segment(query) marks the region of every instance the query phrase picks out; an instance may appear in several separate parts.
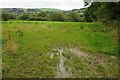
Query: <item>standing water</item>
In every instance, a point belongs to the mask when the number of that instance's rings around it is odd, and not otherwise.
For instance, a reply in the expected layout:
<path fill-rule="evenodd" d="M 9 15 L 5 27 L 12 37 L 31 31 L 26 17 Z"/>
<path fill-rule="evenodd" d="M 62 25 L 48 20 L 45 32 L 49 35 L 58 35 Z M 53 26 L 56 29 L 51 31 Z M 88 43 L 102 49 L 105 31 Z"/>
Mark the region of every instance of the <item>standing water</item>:
<path fill-rule="evenodd" d="M 62 56 L 63 50 L 61 49 L 57 49 L 57 50 L 59 54 L 59 65 L 58 65 L 56 78 L 68 78 L 69 76 L 69 74 L 66 70 L 64 66 L 64 59 L 63 54 Z"/>

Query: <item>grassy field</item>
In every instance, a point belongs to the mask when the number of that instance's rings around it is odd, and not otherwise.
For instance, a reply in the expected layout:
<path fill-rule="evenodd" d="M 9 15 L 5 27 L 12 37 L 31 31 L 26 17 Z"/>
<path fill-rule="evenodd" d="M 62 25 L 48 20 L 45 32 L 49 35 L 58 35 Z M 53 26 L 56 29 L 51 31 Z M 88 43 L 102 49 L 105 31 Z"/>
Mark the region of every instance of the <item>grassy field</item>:
<path fill-rule="evenodd" d="M 2 42 L 3 51 L 2 54 L 2 62 L 3 68 L 2 70 L 3 78 L 31 78 L 52 77 L 81 77 L 85 78 L 96 77 L 94 78 L 103 77 L 118 77 L 118 73 L 117 56 L 116 58 L 117 52 L 117 43 L 113 40 L 112 33 L 113 31 L 109 28 L 108 28 L 104 25 L 99 23 L 95 23 L 65 22 L 54 22 L 26 21 L 3 21 L 2 24 L 2 32 L 3 30 L 2 37 L 3 35 Z"/>

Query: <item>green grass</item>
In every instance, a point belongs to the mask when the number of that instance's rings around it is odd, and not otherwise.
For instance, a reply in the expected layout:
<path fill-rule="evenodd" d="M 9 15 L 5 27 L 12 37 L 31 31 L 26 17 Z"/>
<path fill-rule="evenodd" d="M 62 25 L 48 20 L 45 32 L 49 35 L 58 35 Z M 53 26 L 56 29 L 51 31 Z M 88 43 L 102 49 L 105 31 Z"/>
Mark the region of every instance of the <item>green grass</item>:
<path fill-rule="evenodd" d="M 111 56 L 108 54 L 115 55 L 117 54 L 117 44 L 113 39 L 111 35 L 112 31 L 111 29 L 106 27 L 105 25 L 98 23 L 89 23 L 69 22 L 51 22 L 29 21 L 3 21 L 2 23 L 3 39 L 2 37 L 3 51 L 3 77 L 28 77 L 26 78 L 33 77 L 54 77 L 56 74 L 56 68 L 58 64 L 59 58 L 58 60 L 58 56 L 54 56 L 51 60 L 49 52 L 56 47 L 76 47 L 83 51 L 90 52 L 97 54 L 105 54 L 109 56 Z M 69 56 L 73 58 L 72 61 L 78 63 L 78 66 L 77 64 L 71 65 L 71 68 L 75 66 L 76 65 L 79 67 L 84 68 L 83 71 L 85 71 L 85 67 L 84 63 L 79 64 L 79 58 L 75 58 L 71 56 Z M 72 75 L 75 77 L 79 77 L 81 75 Z M 97 66 L 101 68 L 102 70 L 102 66 Z M 82 75 L 85 76 L 83 75 L 87 75 L 87 73 Z M 69 65 L 72 64 L 71 62 Z M 66 54 L 69 55 L 71 54 Z M 94 74 L 90 75 L 91 76 Z"/>

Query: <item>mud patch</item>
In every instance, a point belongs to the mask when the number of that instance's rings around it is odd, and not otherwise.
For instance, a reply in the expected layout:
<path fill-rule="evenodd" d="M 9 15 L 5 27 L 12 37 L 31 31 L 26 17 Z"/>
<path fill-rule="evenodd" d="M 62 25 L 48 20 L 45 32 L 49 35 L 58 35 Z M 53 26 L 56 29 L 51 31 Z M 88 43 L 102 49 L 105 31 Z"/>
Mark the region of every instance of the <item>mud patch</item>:
<path fill-rule="evenodd" d="M 109 66 L 113 64 L 113 62 L 111 59 L 109 62 L 108 55 L 103 54 L 91 53 L 83 52 L 77 48 L 71 47 L 67 48 L 69 47 L 63 47 L 61 48 L 54 48 L 50 54 L 50 56 L 51 60 L 56 53 L 57 55 L 59 60 L 59 64 L 58 62 L 56 73 L 55 78 L 65 78 L 74 77 L 72 76 L 77 77 L 84 77 L 88 78 L 93 76 L 97 76 L 99 78 L 107 75 L 110 76 L 110 74 L 108 74 L 109 72 L 108 70 L 112 68 Z M 73 61 L 69 61 L 74 57 L 72 56 L 73 55 L 75 55 L 74 59 L 78 58 L 79 58 L 79 59 L 81 63 L 77 62 L 79 63 L 74 63 L 74 60 Z M 65 54 L 65 53 L 70 54 L 72 54 L 70 57 L 71 58 L 67 58 Z M 76 70 L 77 70 L 76 68 L 75 70 L 76 67 L 77 66 L 78 69 L 79 70 L 77 71 Z M 81 69 L 83 69 L 80 72 L 79 71 Z M 111 57 L 114 59 L 114 56 Z M 77 64 L 75 65 L 71 65 L 73 64 Z M 85 67 L 83 66 L 84 65 L 87 66 Z M 66 62 L 67 60 L 67 64 Z M 81 65 L 81 66 L 80 66 L 78 65 Z M 76 72 L 77 72 L 77 73 L 76 75 Z M 90 72 L 92 73 L 89 73 Z"/>
<path fill-rule="evenodd" d="M 76 48 L 66 48 L 66 50 L 72 53 L 77 56 L 84 58 L 85 58 L 89 56 L 91 55 L 86 54 L 88 53 L 82 52 Z"/>
<path fill-rule="evenodd" d="M 109 58 L 112 56 L 108 55 L 97 53 L 91 53 L 83 52 L 80 50 L 79 49 L 70 47 L 71 48 L 66 48 L 67 51 L 71 53 L 70 54 L 76 55 L 76 56 L 82 60 L 82 62 L 87 66 L 86 70 L 87 68 L 90 72 L 91 70 L 91 74 L 96 75 L 98 78 L 103 77 L 107 75 L 107 76 L 111 76 L 112 75 L 108 73 L 111 73 L 107 70 L 112 70 L 112 68 L 115 68 L 116 70 L 117 66 L 115 66 L 111 68 L 111 65 L 116 63 L 117 65 L 117 62 L 115 62 L 115 56 L 113 56 L 111 57 L 113 58 Z M 93 75 L 88 74 L 91 76 Z M 86 72 L 87 74 L 87 71 Z"/>
<path fill-rule="evenodd" d="M 63 50 L 61 49 L 57 49 L 57 50 L 59 54 L 59 65 L 58 65 L 56 78 L 68 78 L 69 76 L 69 74 L 66 70 L 64 64 L 64 59 L 65 59 L 62 53 L 63 53 Z"/>

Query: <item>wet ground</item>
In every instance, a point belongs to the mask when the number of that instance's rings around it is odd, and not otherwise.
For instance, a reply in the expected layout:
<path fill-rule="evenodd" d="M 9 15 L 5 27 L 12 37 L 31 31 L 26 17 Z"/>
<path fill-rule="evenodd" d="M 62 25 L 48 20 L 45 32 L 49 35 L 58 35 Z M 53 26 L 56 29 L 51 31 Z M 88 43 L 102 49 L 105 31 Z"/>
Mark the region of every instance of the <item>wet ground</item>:
<path fill-rule="evenodd" d="M 109 66 L 113 63 L 108 59 L 107 59 L 105 55 L 101 54 L 96 54 L 88 53 L 78 50 L 80 49 L 74 48 L 70 47 L 72 48 L 56 48 L 52 50 L 55 52 L 50 53 L 50 59 L 51 57 L 51 60 L 56 53 L 59 58 L 59 62 L 56 68 L 56 74 L 55 78 L 66 78 L 73 77 L 71 76 L 75 74 L 73 73 L 72 73 L 71 69 L 67 67 L 66 66 L 65 62 L 67 58 L 65 57 L 63 53 L 67 52 L 66 51 L 80 59 L 87 67 L 86 69 L 88 68 L 89 70 L 95 72 L 92 74 L 96 73 L 94 74 L 98 76 L 98 77 L 102 77 L 104 73 L 105 74 L 109 74 L 110 73 L 105 73 L 103 72 L 102 74 L 101 70 L 100 72 L 98 68 L 101 68 L 102 72 L 105 68 L 105 71 L 109 70 Z M 117 59 L 113 56 L 111 56 L 111 59 Z M 73 63 L 75 64 L 79 64 L 79 62 L 77 63 Z M 71 62 L 70 59 L 68 64 Z M 97 66 L 100 65 L 100 67 Z M 81 77 L 80 75 L 79 78 Z M 78 68 L 79 70 L 79 67 Z M 82 73 L 82 70 L 81 71 Z"/>

